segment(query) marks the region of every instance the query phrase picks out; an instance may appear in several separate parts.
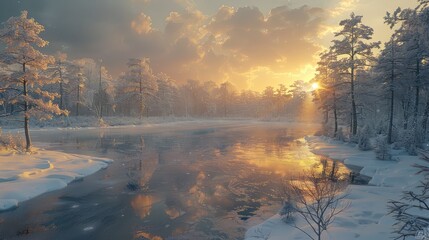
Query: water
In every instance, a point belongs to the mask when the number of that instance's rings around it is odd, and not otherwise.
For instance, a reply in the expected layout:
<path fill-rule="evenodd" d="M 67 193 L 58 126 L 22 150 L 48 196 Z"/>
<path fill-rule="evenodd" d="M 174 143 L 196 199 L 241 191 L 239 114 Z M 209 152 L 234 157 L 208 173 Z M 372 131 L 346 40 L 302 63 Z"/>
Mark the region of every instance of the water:
<path fill-rule="evenodd" d="M 302 172 L 320 161 L 319 157 L 310 153 L 302 137 L 315 132 L 317 125 L 295 125 L 280 123 L 226 122 L 209 122 L 170 124 L 158 126 L 66 131 L 61 130 L 32 133 L 36 141 L 50 143 L 47 148 L 68 152 L 111 158 L 115 160 L 108 168 L 71 184 L 65 189 L 45 194 L 23 204 L 16 210 L 0 214 L 0 238 L 13 239 L 149 239 L 153 240 L 166 239 L 242 239 L 247 227 L 259 223 L 279 211 L 282 198 L 282 179 Z"/>

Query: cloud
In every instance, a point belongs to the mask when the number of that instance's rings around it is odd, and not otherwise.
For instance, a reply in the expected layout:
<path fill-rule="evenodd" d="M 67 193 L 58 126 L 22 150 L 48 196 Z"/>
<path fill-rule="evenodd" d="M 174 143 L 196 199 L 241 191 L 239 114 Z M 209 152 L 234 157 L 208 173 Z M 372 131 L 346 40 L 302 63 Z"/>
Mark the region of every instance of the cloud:
<path fill-rule="evenodd" d="M 314 61 L 313 57 L 320 47 L 317 43 L 320 36 L 326 29 L 324 22 L 329 13 L 321 8 L 305 6 L 294 8 L 283 6 L 277 7 L 265 14 L 258 7 L 240 7 L 222 6 L 210 16 L 198 9 L 192 0 L 159 0 L 155 1 L 141 0 L 117 1 L 95 0 L 76 0 L 72 2 L 65 0 L 39 0 L 36 5 L 32 1 L 23 0 L 23 5 L 5 4 L 5 8 L 0 7 L 0 20 L 5 21 L 11 15 L 17 15 L 21 9 L 29 9 L 30 16 L 35 18 L 47 27 L 43 37 L 51 42 L 47 52 L 53 53 L 66 47 L 70 58 L 91 57 L 95 59 L 101 58 L 115 76 L 125 69 L 128 58 L 149 57 L 156 71 L 165 72 L 180 83 L 191 79 L 220 82 L 227 80 L 242 88 L 253 87 L 260 88 L 264 85 L 296 80 L 287 78 L 296 75 L 286 73 L 300 72 Z M 153 8 L 162 7 L 160 11 L 153 11 Z M 164 17 L 158 16 L 165 12 Z"/>
<path fill-rule="evenodd" d="M 152 22 L 151 18 L 143 13 L 141 13 L 136 19 L 131 22 L 131 28 L 139 34 L 145 34 L 149 33 L 152 29 Z"/>
<path fill-rule="evenodd" d="M 330 10 L 330 13 L 332 17 L 336 17 L 342 15 L 346 13 L 348 14 L 354 10 L 352 9 L 356 9 L 356 7 L 359 2 L 359 0 L 341 0 L 334 8 Z"/>
<path fill-rule="evenodd" d="M 196 9 L 188 8 L 181 12 L 171 12 L 165 20 L 165 27 L 163 31 L 157 32 L 162 39 L 162 51 L 150 57 L 155 65 L 155 69 L 165 72 L 181 82 L 191 79 L 220 82 L 228 80 L 241 87 L 257 87 L 258 89 L 267 84 L 278 84 L 285 80 L 282 76 L 293 76 L 289 72 L 300 72 L 304 68 L 308 68 L 308 64 L 314 62 L 314 55 L 321 49 L 317 42 L 319 36 L 326 28 L 323 23 L 326 17 L 326 13 L 323 9 L 304 6 L 297 8 L 291 8 L 283 6 L 272 9 L 266 16 L 256 7 L 245 7 L 235 8 L 223 5 L 213 16 L 207 16 Z M 256 73 L 265 77 L 264 83 L 255 83 L 255 81 L 263 81 L 261 77 L 249 77 Z M 140 37 L 146 41 L 154 37 L 150 34 Z M 296 79 L 287 79 L 291 81 Z"/>
<path fill-rule="evenodd" d="M 170 39 L 174 41 L 178 39 L 186 37 L 195 41 L 201 38 L 204 33 L 203 25 L 204 25 L 206 17 L 200 11 L 189 8 L 181 13 L 177 12 L 171 12 L 165 20 L 166 24 L 164 34 Z"/>

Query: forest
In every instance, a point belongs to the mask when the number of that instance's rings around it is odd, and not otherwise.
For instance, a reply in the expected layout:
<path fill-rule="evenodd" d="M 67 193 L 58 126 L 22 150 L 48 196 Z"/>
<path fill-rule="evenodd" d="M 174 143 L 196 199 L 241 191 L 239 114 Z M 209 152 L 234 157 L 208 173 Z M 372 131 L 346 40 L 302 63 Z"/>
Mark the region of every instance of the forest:
<path fill-rule="evenodd" d="M 157 209 L 169 207 L 160 214 L 172 222 L 192 211 L 193 204 L 203 209 L 208 204 L 213 212 L 193 216 L 206 225 L 200 217 L 224 211 L 222 204 L 244 222 L 263 205 L 282 198 L 283 208 L 280 212 L 282 230 L 299 229 L 290 236 L 307 236 L 311 239 L 330 239 L 327 232 L 331 224 L 344 229 L 332 231 L 340 238 L 356 224 L 359 232 L 369 224 L 388 226 L 396 239 L 427 238 L 429 186 L 428 175 L 429 145 L 429 0 L 418 0 L 414 8 L 398 8 L 383 17 L 384 24 L 390 29 L 388 42 L 374 40 L 375 30 L 366 23 L 365 15 L 352 11 L 332 29 L 334 33 L 329 46 L 319 48 L 314 66 L 314 76 L 308 79 L 296 79 L 260 89 L 235 85 L 234 81 L 197 79 L 177 80 L 178 76 L 155 70 L 151 57 L 130 58 L 122 62 L 122 72 L 114 75 L 105 60 L 92 56 L 73 58 L 62 49 L 51 55 L 45 50 L 51 42 L 44 38 L 45 27 L 26 10 L 4 22 L 0 29 L 0 130 L 9 128 L 13 134 L 0 136 L 0 148 L 27 154 L 27 159 L 40 149 L 33 146 L 30 128 L 38 129 L 38 122 L 57 120 L 63 124 L 61 131 L 75 130 L 69 119 L 83 122 L 96 118 L 98 128 L 88 130 L 91 136 L 78 131 L 44 139 L 62 142 L 56 147 L 73 149 L 79 153 L 86 143 L 94 144 L 92 151 L 106 158 L 96 158 L 92 161 L 83 156 L 74 161 L 92 170 L 87 172 L 80 169 L 65 173 L 53 164 L 66 164 L 60 159 L 71 158 L 64 153 L 47 152 L 51 160 L 36 165 L 16 176 L 0 178 L 0 184 L 21 179 L 31 179 L 33 175 L 60 179 L 53 188 L 50 181 L 38 194 L 20 195 L 9 188 L 3 191 L 16 198 L 4 198 L 0 185 L 0 200 L 4 200 L 4 209 L 18 207 L 18 203 L 45 192 L 62 188 L 113 163 L 112 173 L 95 175 L 104 180 L 114 176 L 121 179 L 121 194 L 132 192 L 122 200 L 139 212 L 140 221 L 149 217 L 155 197 L 167 199 Z M 109 117 L 122 120 L 132 118 L 141 123 L 152 118 L 174 122 L 175 118 L 196 121 L 174 125 L 143 126 L 134 132 L 130 125 L 118 132 L 108 122 Z M 262 223 L 246 232 L 246 239 L 272 239 Z M 308 171 L 306 176 L 299 178 L 288 172 L 293 167 L 283 164 L 292 158 L 299 168 L 323 169 L 322 173 Z M 246 193 L 252 188 L 278 185 L 289 183 L 283 190 L 258 188 L 258 192 Z M 174 180 L 174 189 L 170 191 L 157 185 Z M 372 229 L 364 234 L 379 237 L 385 232 Z M 163 239 L 142 231 L 137 232 L 146 239 Z M 165 237 L 182 233 L 159 231 L 154 227 L 156 233 Z M 109 158 L 121 156 L 128 161 L 119 165 Z M 178 178 L 152 182 L 152 178 L 170 177 L 176 173 Z M 22 132 L 13 132 L 18 123 L 25 138 L 16 137 Z M 42 173 L 50 170 L 61 172 L 46 176 Z M 165 191 L 162 197 L 150 195 L 157 191 Z M 167 198 L 171 191 L 178 191 L 177 196 Z M 194 225 L 182 228 L 194 233 Z M 34 134 L 40 138 L 46 137 L 42 131 Z M 368 204 L 368 199 L 376 199 L 373 207 Z M 208 184 L 210 180 L 221 182 L 215 186 Z M 217 162 L 213 164 L 201 160 L 206 158 Z M 230 163 L 235 169 L 222 169 Z M 270 31 L 266 29 L 259 32 L 262 36 Z M 258 195 L 257 201 L 251 198 L 252 194 Z M 187 164 L 175 166 L 180 160 Z M 318 131 L 309 133 L 315 125 Z M 225 173 L 218 178 L 210 176 Z M 171 12 L 169 18 L 178 17 Z M 368 190 L 369 185 L 378 190 Z M 364 211 L 366 207 L 378 208 Z M 250 212 L 249 216 L 238 215 Z"/>

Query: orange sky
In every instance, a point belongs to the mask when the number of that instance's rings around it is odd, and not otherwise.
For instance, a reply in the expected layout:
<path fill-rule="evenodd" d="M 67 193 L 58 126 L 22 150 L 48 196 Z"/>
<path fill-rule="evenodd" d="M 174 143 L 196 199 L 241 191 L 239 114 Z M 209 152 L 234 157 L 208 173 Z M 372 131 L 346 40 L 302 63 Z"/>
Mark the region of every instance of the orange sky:
<path fill-rule="evenodd" d="M 230 81 L 240 88 L 262 90 L 268 85 L 289 84 L 295 80 L 302 79 L 308 81 L 314 76 L 318 53 L 330 45 L 338 26 L 339 21 L 349 16 L 352 11 L 363 16 L 363 22 L 375 29 L 374 40 L 386 42 L 392 32 L 384 23 L 383 17 L 387 11 L 392 11 L 399 7 L 412 7 L 416 5 L 416 1 L 410 0 L 345 0 L 338 1 L 328 0 L 294 0 L 284 1 L 272 0 L 258 1 L 254 0 L 230 1 L 179 0 L 186 8 L 185 12 L 170 13 L 168 17 L 153 26 L 152 22 L 156 22 L 156 16 L 150 15 L 150 6 L 156 5 L 155 1 L 147 1 L 148 11 L 145 18 L 140 17 L 140 25 L 149 36 L 151 31 L 161 31 L 171 39 L 177 38 L 180 33 L 186 36 L 195 44 L 195 59 L 179 63 L 183 64 L 177 73 L 177 64 L 171 63 L 166 66 L 172 65 L 173 69 L 166 70 L 181 79 L 190 78 L 203 80 L 224 81 Z M 182 50 L 193 45 L 186 45 Z"/>
<path fill-rule="evenodd" d="M 25 9 L 29 11 L 30 15 L 47 27 L 43 36 L 50 42 L 49 50 L 52 54 L 59 50 L 66 52 L 72 58 L 88 57 L 102 60 L 114 76 L 125 70 L 127 58 L 149 57 L 156 72 L 165 72 L 181 84 L 189 79 L 220 82 L 229 81 L 241 89 L 263 90 L 267 85 L 289 84 L 295 80 L 310 80 L 314 75 L 318 52 L 329 46 L 340 20 L 347 18 L 352 11 L 364 16 L 363 22 L 375 29 L 374 40 L 385 42 L 392 31 L 382 23 L 386 11 L 393 11 L 397 6 L 405 7 L 416 6 L 416 0 L 252 0 L 128 0 L 121 1 L 105 0 L 40 0 L 36 3 L 32 0 L 2 1 L 0 5 L 0 18 L 1 22 Z"/>

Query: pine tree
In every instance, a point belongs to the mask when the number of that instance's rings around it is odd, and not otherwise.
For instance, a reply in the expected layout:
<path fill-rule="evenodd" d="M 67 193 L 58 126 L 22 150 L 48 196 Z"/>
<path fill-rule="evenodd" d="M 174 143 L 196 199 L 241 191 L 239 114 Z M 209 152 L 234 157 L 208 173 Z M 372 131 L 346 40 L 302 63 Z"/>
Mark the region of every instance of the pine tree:
<path fill-rule="evenodd" d="M 128 70 L 123 77 L 122 90 L 121 94 L 126 94 L 132 95 L 130 97 L 134 99 L 138 104 L 138 110 L 140 119 L 142 118 L 145 110 L 146 102 L 150 96 L 154 96 L 157 89 L 157 86 L 153 72 L 150 66 L 150 61 L 147 57 L 142 59 L 129 59 L 128 64 Z"/>
<path fill-rule="evenodd" d="M 342 93 L 341 88 L 341 82 L 342 76 L 339 72 L 338 66 L 337 62 L 338 62 L 336 54 L 331 50 L 324 52 L 320 54 L 320 61 L 318 62 L 317 73 L 314 80 L 320 85 L 319 89 L 313 93 L 316 101 L 318 101 L 321 109 L 324 111 L 327 116 L 325 118 L 324 124 L 327 124 L 329 119 L 329 112 L 332 111 L 334 120 L 334 138 L 337 137 L 339 122 L 339 106 L 340 108 L 339 99 Z"/>
<path fill-rule="evenodd" d="M 172 79 L 167 75 L 163 73 L 161 73 L 156 76 L 157 80 L 158 90 L 156 94 L 158 101 L 159 108 L 162 115 L 163 116 L 172 115 L 173 113 L 173 107 L 175 100 L 175 96 L 177 89 Z"/>
<path fill-rule="evenodd" d="M 48 119 L 52 118 L 52 114 L 68 114 L 60 109 L 53 101 L 59 95 L 42 89 L 44 85 L 57 83 L 59 79 L 47 77 L 44 73 L 50 64 L 54 64 L 55 60 L 52 56 L 44 55 L 34 47 L 42 48 L 49 44 L 38 35 L 44 31 L 44 27 L 32 18 L 28 18 L 28 11 L 23 11 L 20 16 L 9 18 L 0 31 L 0 39 L 6 46 L 0 57 L 0 61 L 8 64 L 9 68 L 12 73 L 7 85 L 17 90 L 20 93 L 10 102 L 19 106 L 19 111 L 24 113 L 24 125 L 26 144 L 26 150 L 29 151 L 31 147 L 31 140 L 29 130 L 29 121 L 32 116 L 40 120 Z"/>
<path fill-rule="evenodd" d="M 385 44 L 385 47 L 382 51 L 378 59 L 377 65 L 374 69 L 378 77 L 382 80 L 383 85 L 382 91 L 388 93 L 389 103 L 388 111 L 389 113 L 389 120 L 387 137 L 387 141 L 389 144 L 393 143 L 393 130 L 395 111 L 394 113 L 395 105 L 395 100 L 397 93 L 398 89 L 400 85 L 397 78 L 402 74 L 399 72 L 404 70 L 400 60 L 401 52 L 399 47 L 397 38 L 393 35 L 388 43 Z"/>
<path fill-rule="evenodd" d="M 372 39 L 373 31 L 371 27 L 367 26 L 362 23 L 362 16 L 358 16 L 352 13 L 349 19 L 345 19 L 340 22 L 341 30 L 335 34 L 336 37 L 340 37 L 340 40 L 334 40 L 333 48 L 336 54 L 341 58 L 342 58 L 341 63 L 345 66 L 350 77 L 350 87 L 352 124 L 351 129 L 351 133 L 355 136 L 357 133 L 358 122 L 357 113 L 356 94 L 355 90 L 356 86 L 356 71 L 366 68 L 369 62 L 373 57 L 373 48 L 379 48 L 380 42 L 367 42 Z"/>

